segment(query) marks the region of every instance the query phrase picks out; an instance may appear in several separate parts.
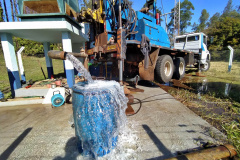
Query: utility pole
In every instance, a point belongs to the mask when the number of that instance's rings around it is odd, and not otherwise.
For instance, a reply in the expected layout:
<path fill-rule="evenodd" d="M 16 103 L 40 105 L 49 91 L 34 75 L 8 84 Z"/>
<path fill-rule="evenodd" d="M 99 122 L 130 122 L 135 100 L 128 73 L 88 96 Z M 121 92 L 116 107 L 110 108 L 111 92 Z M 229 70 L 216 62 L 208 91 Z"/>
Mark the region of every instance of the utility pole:
<path fill-rule="evenodd" d="M 160 15 L 160 17 L 163 16 L 165 16 L 165 30 L 167 33 L 168 28 L 167 27 L 167 15 L 173 13 L 175 11 L 171 12 Z"/>
<path fill-rule="evenodd" d="M 180 33 L 180 17 L 181 19 L 180 14 L 180 0 L 179 1 L 179 5 L 178 10 L 179 8 L 179 12 L 178 16 L 179 14 L 178 25 L 178 36 Z"/>
<path fill-rule="evenodd" d="M 177 0 L 175 0 L 174 15 L 174 38 L 175 36 L 180 34 L 180 0 L 179 1 L 177 4 Z"/>

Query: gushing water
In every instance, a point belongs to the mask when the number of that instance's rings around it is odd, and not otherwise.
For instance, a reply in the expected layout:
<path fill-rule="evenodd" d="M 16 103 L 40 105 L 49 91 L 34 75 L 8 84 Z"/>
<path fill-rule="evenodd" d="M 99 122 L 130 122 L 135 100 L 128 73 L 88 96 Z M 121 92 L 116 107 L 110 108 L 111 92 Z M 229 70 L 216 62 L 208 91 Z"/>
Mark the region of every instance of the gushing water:
<path fill-rule="evenodd" d="M 77 58 L 70 54 L 67 54 L 66 57 L 67 60 L 71 61 L 74 67 L 81 75 L 85 77 L 86 81 L 87 79 L 89 83 L 92 83 L 93 81 L 93 79 L 92 79 L 90 74 L 85 68 L 83 65 Z"/>
<path fill-rule="evenodd" d="M 81 62 L 77 58 L 72 55 L 67 54 L 66 59 L 71 61 L 76 70 L 83 75 L 88 82 L 82 82 L 73 86 L 73 106 L 75 130 L 76 136 L 78 140 L 78 147 L 85 159 L 97 159 L 107 154 L 106 159 L 122 159 L 122 156 L 127 155 L 125 151 L 123 151 L 123 144 L 129 143 L 131 136 L 128 127 L 126 127 L 126 116 L 125 112 L 127 105 L 128 100 L 125 96 L 123 86 L 119 86 L 121 85 L 115 81 L 108 81 L 92 80 L 90 73 L 86 70 Z"/>

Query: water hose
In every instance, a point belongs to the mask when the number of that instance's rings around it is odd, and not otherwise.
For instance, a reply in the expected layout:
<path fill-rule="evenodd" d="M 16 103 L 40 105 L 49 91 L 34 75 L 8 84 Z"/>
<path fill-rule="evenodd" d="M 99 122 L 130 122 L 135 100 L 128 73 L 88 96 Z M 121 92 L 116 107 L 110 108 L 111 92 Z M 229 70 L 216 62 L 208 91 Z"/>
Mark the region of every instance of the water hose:
<path fill-rule="evenodd" d="M 137 114 L 140 110 L 142 106 L 142 101 L 140 99 L 136 98 L 133 99 L 139 100 L 137 101 L 141 104 L 140 105 L 137 111 L 133 114 L 126 115 L 128 116 L 132 116 Z M 134 104 L 138 104 L 136 103 L 131 103 Z"/>

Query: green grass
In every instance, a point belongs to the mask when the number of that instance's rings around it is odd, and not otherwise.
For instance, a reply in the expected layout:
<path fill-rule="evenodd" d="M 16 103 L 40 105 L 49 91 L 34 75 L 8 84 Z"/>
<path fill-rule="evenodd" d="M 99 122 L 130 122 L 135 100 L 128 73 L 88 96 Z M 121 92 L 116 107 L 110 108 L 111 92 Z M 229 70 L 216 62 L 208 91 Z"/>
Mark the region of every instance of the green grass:
<path fill-rule="evenodd" d="M 240 84 L 240 62 L 233 62 L 231 70 L 231 72 L 228 72 L 228 62 L 211 62 L 210 67 L 210 69 L 206 72 L 202 72 L 200 73 L 206 76 L 207 76 L 209 82 L 223 82 L 236 84 Z"/>
<path fill-rule="evenodd" d="M 40 57 L 42 58 L 31 56 L 23 56 L 23 62 L 25 73 L 26 79 L 27 81 L 31 79 L 35 82 L 36 81 L 44 80 L 44 77 L 39 64 L 40 63 L 47 78 L 47 69 L 45 59 L 45 57 Z M 5 90 L 9 90 L 10 87 L 8 75 L 7 71 L 3 54 L 0 54 L 0 72 L 1 70 L 0 77 L 0 89 L 1 91 Z M 63 67 L 63 61 L 61 60 L 52 60 L 53 62 L 54 74 L 56 75 L 64 72 Z M 11 97 L 11 93 L 10 92 L 6 92 L 8 93 L 5 93 L 5 98 L 7 98 Z"/>

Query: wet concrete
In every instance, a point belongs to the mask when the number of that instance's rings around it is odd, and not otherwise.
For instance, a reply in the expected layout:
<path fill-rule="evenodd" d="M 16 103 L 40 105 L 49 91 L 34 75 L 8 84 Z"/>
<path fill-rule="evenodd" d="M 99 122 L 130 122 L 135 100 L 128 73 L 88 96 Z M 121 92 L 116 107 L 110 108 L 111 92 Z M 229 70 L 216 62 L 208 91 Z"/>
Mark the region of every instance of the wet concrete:
<path fill-rule="evenodd" d="M 141 89 L 144 89 L 144 94 L 138 93 L 134 94 L 134 96 L 142 101 L 142 107 L 138 114 L 134 116 L 129 117 L 129 121 L 132 121 L 136 124 L 133 130 L 138 131 L 139 141 L 142 146 L 143 150 L 138 153 L 139 156 L 138 159 L 163 159 L 168 158 L 174 155 L 178 152 L 190 151 L 197 148 L 202 144 L 209 142 L 216 144 L 223 140 L 224 135 L 195 114 L 185 106 L 178 101 L 177 101 L 170 95 L 166 92 L 161 89 L 153 87 L 152 88 L 140 86 L 137 86 Z M 213 134 L 215 138 L 212 138 Z"/>
<path fill-rule="evenodd" d="M 52 159 L 59 156 L 64 158 L 66 151 L 65 153 L 65 149 L 67 149 L 69 158 L 74 157 L 78 155 L 75 148 L 75 143 L 71 139 L 75 137 L 74 130 L 70 126 L 68 122 L 70 116 L 72 112 L 71 105 L 66 105 L 56 108 L 52 108 L 51 105 L 28 105 L 26 106 L 8 107 L 4 107 L 0 108 L 0 124 L 1 128 L 0 133 L 0 159 L 41 159 Z"/>
<path fill-rule="evenodd" d="M 190 151 L 197 148 L 202 144 L 208 142 L 212 142 L 217 145 L 220 142 L 219 137 L 224 137 L 224 135 L 199 117 L 190 110 L 159 87 L 151 87 L 137 86 L 141 90 L 145 92 L 134 92 L 134 97 L 140 100 L 142 104 L 142 108 L 136 115 L 128 117 L 128 125 L 131 130 L 131 134 L 133 134 L 137 137 L 133 141 L 127 140 L 129 144 L 125 143 L 120 145 L 123 155 L 117 158 L 117 155 L 112 155 L 111 159 L 117 159 L 122 157 L 124 159 L 163 159 L 171 157 L 177 154 L 177 152 Z M 71 105 L 64 105 L 57 108 L 53 108 L 49 105 L 30 105 L 26 106 L 20 106 L 4 107 L 0 108 L 0 124 L 1 128 L 0 133 L 0 159 L 74 159 L 82 159 L 77 152 L 75 135 L 74 130 L 68 122 L 72 112 Z M 132 138 L 128 134 L 127 137 Z"/>

